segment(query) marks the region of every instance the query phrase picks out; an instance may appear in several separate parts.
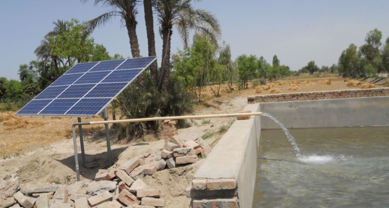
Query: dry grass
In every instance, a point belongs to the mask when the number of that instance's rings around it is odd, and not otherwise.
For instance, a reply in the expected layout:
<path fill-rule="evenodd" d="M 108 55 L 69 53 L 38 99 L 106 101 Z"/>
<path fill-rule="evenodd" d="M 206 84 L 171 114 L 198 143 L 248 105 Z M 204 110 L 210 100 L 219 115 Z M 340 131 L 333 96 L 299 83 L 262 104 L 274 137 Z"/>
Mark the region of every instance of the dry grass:
<path fill-rule="evenodd" d="M 295 85 L 293 85 L 289 87 L 288 90 L 295 91 L 300 89 L 299 86 Z"/>
<path fill-rule="evenodd" d="M 367 83 L 365 83 L 358 86 L 363 89 L 364 88 L 375 88 L 376 87 L 375 84 Z"/>
<path fill-rule="evenodd" d="M 276 94 L 281 93 L 281 90 L 277 89 L 271 89 L 270 94 Z"/>
<path fill-rule="evenodd" d="M 255 89 L 255 93 L 258 94 L 263 92 L 262 87 L 258 87 Z"/>
<path fill-rule="evenodd" d="M 349 80 L 346 85 L 350 87 L 356 87 L 362 84 L 363 83 L 357 80 Z"/>

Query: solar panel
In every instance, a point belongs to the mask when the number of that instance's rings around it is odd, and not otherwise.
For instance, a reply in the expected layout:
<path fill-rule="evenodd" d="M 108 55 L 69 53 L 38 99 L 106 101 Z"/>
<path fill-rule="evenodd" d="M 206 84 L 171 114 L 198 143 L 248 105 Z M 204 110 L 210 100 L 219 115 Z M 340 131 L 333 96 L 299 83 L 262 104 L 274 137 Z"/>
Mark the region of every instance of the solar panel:
<path fill-rule="evenodd" d="M 97 115 L 137 77 L 141 73 L 156 60 L 156 56 L 140 58 L 120 60 L 114 60 L 98 62 L 80 63 L 70 69 L 20 110 L 16 115 L 23 116 L 66 116 L 89 117 Z"/>

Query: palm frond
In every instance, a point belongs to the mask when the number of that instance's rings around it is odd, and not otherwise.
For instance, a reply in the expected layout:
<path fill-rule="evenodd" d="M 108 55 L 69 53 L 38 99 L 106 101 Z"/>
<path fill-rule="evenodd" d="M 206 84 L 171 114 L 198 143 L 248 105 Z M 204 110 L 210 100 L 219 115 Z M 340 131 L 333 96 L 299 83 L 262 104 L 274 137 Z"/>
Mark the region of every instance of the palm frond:
<path fill-rule="evenodd" d="M 91 20 L 87 22 L 87 31 L 93 31 L 96 27 L 101 26 L 108 22 L 112 17 L 120 15 L 119 12 L 115 11 L 110 11 L 112 12 L 108 12 L 101 15 L 96 18 Z"/>

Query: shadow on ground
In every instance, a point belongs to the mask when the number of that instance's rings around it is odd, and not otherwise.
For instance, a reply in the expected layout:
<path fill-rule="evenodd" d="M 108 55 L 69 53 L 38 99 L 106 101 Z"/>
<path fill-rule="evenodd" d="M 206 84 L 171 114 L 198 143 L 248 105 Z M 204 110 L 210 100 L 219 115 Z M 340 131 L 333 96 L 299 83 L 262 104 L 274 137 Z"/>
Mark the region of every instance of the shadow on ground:
<path fill-rule="evenodd" d="M 85 178 L 92 180 L 94 180 L 95 176 L 99 169 L 105 169 L 109 168 L 108 159 L 108 155 L 107 151 L 102 153 L 96 154 L 85 154 L 85 158 L 86 164 L 82 165 L 82 158 L 81 154 L 78 154 L 78 157 L 80 169 L 80 175 Z M 56 160 L 59 162 L 67 166 L 73 170 L 75 172 L 76 172 L 75 165 L 75 160 L 74 155 L 61 160 Z M 120 154 L 128 148 L 124 147 L 122 148 L 113 149 L 111 150 L 112 158 L 112 164 L 116 163 Z"/>

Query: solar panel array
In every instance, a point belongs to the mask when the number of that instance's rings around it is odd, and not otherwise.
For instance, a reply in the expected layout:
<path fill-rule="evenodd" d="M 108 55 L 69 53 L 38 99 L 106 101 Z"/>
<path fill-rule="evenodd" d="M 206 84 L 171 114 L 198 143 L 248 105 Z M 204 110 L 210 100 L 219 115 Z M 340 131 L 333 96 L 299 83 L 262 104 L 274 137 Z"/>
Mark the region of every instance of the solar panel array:
<path fill-rule="evenodd" d="M 141 73 L 152 63 L 156 60 L 156 57 L 146 57 L 141 58 L 84 63 L 80 63 L 71 68 L 20 110 L 16 115 L 23 116 L 65 116 L 88 117 L 97 115 Z"/>

